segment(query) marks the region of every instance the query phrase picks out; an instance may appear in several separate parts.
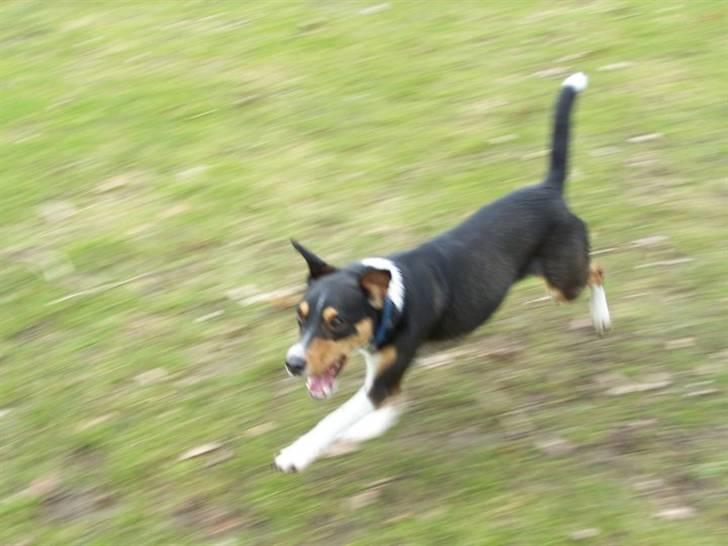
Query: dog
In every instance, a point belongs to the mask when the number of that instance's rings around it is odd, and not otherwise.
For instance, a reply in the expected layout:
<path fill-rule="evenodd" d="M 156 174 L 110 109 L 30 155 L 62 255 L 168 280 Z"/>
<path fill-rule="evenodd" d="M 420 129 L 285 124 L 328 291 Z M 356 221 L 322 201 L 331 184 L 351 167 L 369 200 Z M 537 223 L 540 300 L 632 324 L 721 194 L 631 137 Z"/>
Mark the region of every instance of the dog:
<path fill-rule="evenodd" d="M 586 88 L 588 79 L 584 73 L 576 73 L 564 80 L 555 107 L 549 170 L 542 183 L 512 192 L 480 209 L 458 226 L 413 249 L 385 257 L 368 258 L 341 268 L 332 266 L 294 240 L 292 244 L 308 264 L 308 285 L 296 312 L 301 338 L 286 352 L 285 367 L 290 375 L 305 377 L 310 396 L 322 400 L 333 395 L 337 377 L 355 350 L 363 352 L 367 368 L 364 384 L 356 394 L 275 457 L 274 467 L 286 473 L 303 471 L 337 441 L 361 441 L 381 435 L 396 422 L 400 409 L 397 402 L 402 380 L 419 347 L 426 341 L 451 339 L 465 335 L 483 324 L 497 309 L 513 284 L 529 275 L 542 276 L 555 299 L 562 302 L 572 301 L 589 285 L 592 323 L 601 336 L 611 325 L 603 282 L 603 270 L 590 262 L 588 230 L 584 222 L 569 210 L 563 194 L 567 171 L 571 111 L 578 94 Z"/>

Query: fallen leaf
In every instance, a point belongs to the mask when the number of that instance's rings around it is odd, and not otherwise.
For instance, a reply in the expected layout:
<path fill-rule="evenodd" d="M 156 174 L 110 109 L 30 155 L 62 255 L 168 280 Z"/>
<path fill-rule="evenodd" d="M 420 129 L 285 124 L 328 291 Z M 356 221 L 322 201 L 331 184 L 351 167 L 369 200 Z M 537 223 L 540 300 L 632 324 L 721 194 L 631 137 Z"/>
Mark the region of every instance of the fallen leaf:
<path fill-rule="evenodd" d="M 566 55 L 557 59 L 557 62 L 563 63 L 567 63 L 582 59 L 592 54 L 594 52 L 588 49 L 587 51 L 579 52 Z"/>
<path fill-rule="evenodd" d="M 696 512 L 694 508 L 687 506 L 682 506 L 663 510 L 657 513 L 655 517 L 668 521 L 677 521 L 689 519 L 695 516 Z"/>
<path fill-rule="evenodd" d="M 363 8 L 359 10 L 359 15 L 371 15 L 385 11 L 390 9 L 391 5 L 388 3 L 381 3 L 383 4 L 378 4 Z"/>
<path fill-rule="evenodd" d="M 224 448 L 215 451 L 211 456 L 207 458 L 204 466 L 207 468 L 218 465 L 231 459 L 234 457 L 234 453 L 232 449 Z"/>
<path fill-rule="evenodd" d="M 113 418 L 115 414 L 106 414 L 82 422 L 77 425 L 75 430 L 78 432 L 81 432 L 97 426 L 106 422 Z"/>
<path fill-rule="evenodd" d="M 665 349 L 670 350 L 681 349 L 691 347 L 695 345 L 695 337 L 687 337 L 668 341 L 665 344 Z"/>
<path fill-rule="evenodd" d="M 416 516 L 413 512 L 406 512 L 401 514 L 394 516 L 385 520 L 384 523 L 388 525 L 410 520 Z"/>
<path fill-rule="evenodd" d="M 506 362 L 513 361 L 525 349 L 524 346 L 516 344 L 512 344 L 493 349 L 485 354 L 485 356 L 501 362 Z"/>
<path fill-rule="evenodd" d="M 634 63 L 630 62 L 619 62 L 601 66 L 596 70 L 600 71 L 612 71 L 624 69 L 634 66 Z"/>
<path fill-rule="evenodd" d="M 205 173 L 208 169 L 208 165 L 198 165 L 193 167 L 183 170 L 177 173 L 176 178 L 179 180 L 184 180 L 194 178 L 199 176 Z"/>
<path fill-rule="evenodd" d="M 575 450 L 575 446 L 566 440 L 556 436 L 542 439 L 536 442 L 536 447 L 544 454 L 551 457 L 558 457 L 566 455 L 573 452 Z"/>
<path fill-rule="evenodd" d="M 685 398 L 689 398 L 707 396 L 717 394 L 721 392 L 718 388 L 706 388 L 705 389 L 701 389 L 687 392 L 683 395 Z"/>
<path fill-rule="evenodd" d="M 373 503 L 381 496 L 381 489 L 369 489 L 351 497 L 348 500 L 349 508 L 353 511 L 355 511 Z"/>
<path fill-rule="evenodd" d="M 136 383 L 140 386 L 146 386 L 157 383 L 165 379 L 168 375 L 167 371 L 162 368 L 155 368 L 137 375 L 134 379 Z"/>
<path fill-rule="evenodd" d="M 613 146 L 602 147 L 593 149 L 594 150 L 589 151 L 589 155 L 593 157 L 601 157 L 606 156 L 613 155 L 620 152 L 620 148 Z"/>
<path fill-rule="evenodd" d="M 628 382 L 628 378 L 624 374 L 617 372 L 605 372 L 595 376 L 595 381 L 599 387 L 604 388 L 612 387 L 620 385 Z"/>
<path fill-rule="evenodd" d="M 547 302 L 553 302 L 553 298 L 549 295 L 545 295 L 547 296 L 543 296 L 536 298 L 528 300 L 527 300 L 521 304 L 523 305 L 536 305 L 541 304 Z"/>
<path fill-rule="evenodd" d="M 356 510 L 373 503 L 380 497 L 383 490 L 386 485 L 397 479 L 397 477 L 388 477 L 368 483 L 365 490 L 349 498 L 349 505 L 352 510 Z"/>
<path fill-rule="evenodd" d="M 643 143 L 661 139 L 665 136 L 661 133 L 649 133 L 647 134 L 643 134 L 628 138 L 626 142 L 633 143 Z"/>
<path fill-rule="evenodd" d="M 634 267 L 634 269 L 640 269 L 653 267 L 666 266 L 670 266 L 675 265 L 692 262 L 694 258 L 687 257 L 682 258 L 678 258 L 676 259 L 659 261 L 642 264 Z"/>
<path fill-rule="evenodd" d="M 682 395 L 687 398 L 697 397 L 717 394 L 721 391 L 713 386 L 715 381 L 711 380 L 707 380 L 705 381 L 700 381 L 689 384 L 685 386 L 686 392 Z"/>
<path fill-rule="evenodd" d="M 130 184 L 132 178 L 128 175 L 118 175 L 120 176 L 115 176 L 105 181 L 98 184 L 95 189 L 99 193 L 104 193 L 114 191 L 126 186 Z"/>
<path fill-rule="evenodd" d="M 467 349 L 463 348 L 451 349 L 453 350 L 440 351 L 417 359 L 416 364 L 418 367 L 422 367 L 428 369 L 440 367 L 449 364 L 454 364 L 457 360 L 459 358 L 468 354 Z"/>
<path fill-rule="evenodd" d="M 655 235 L 642 238 L 632 241 L 632 247 L 651 247 L 658 246 L 664 243 L 670 239 L 666 236 L 660 235 Z"/>
<path fill-rule="evenodd" d="M 561 76 L 566 74 L 570 71 L 565 67 L 551 67 L 553 68 L 544 69 L 533 73 L 534 76 L 541 78 L 548 78 Z"/>
<path fill-rule="evenodd" d="M 38 210 L 41 217 L 48 222 L 60 222 L 69 219 L 77 214 L 77 209 L 74 204 L 68 201 L 53 201 L 41 204 Z"/>
<path fill-rule="evenodd" d="M 646 297 L 650 295 L 650 293 L 648 292 L 637 292 L 635 293 L 627 294 L 622 297 L 625 299 L 637 299 Z"/>
<path fill-rule="evenodd" d="M 569 534 L 569 538 L 574 541 L 580 541 L 589 539 L 594 538 L 600 535 L 601 533 L 600 529 L 596 528 L 587 528 L 575 531 Z"/>
<path fill-rule="evenodd" d="M 280 289 L 268 292 L 255 292 L 250 295 L 250 287 L 245 287 L 228 291 L 228 297 L 237 301 L 240 305 L 247 306 L 258 304 L 266 304 L 283 309 L 286 309 L 295 306 L 298 302 L 303 291 L 302 286 L 294 286 Z M 245 294 L 242 298 L 236 297 Z"/>
<path fill-rule="evenodd" d="M 575 319 L 571 320 L 568 326 L 568 331 L 591 331 L 593 326 L 591 319 L 586 318 L 584 319 Z"/>
<path fill-rule="evenodd" d="M 715 360 L 728 362 L 728 349 L 723 349 L 723 350 L 713 353 L 712 353 L 707 357 L 711 360 Z"/>
<path fill-rule="evenodd" d="M 653 494 L 665 488 L 666 487 L 666 483 L 663 479 L 656 478 L 652 479 L 645 479 L 637 481 L 633 484 L 633 488 L 640 493 L 644 493 Z"/>
<path fill-rule="evenodd" d="M 216 442 L 211 442 L 190 449 L 185 452 L 178 457 L 176 461 L 182 461 L 187 460 L 205 455 L 217 450 L 221 448 L 223 444 Z"/>
<path fill-rule="evenodd" d="M 201 316 L 195 319 L 194 322 L 199 323 L 207 321 L 221 316 L 224 315 L 224 310 L 218 310 L 211 312 Z"/>
<path fill-rule="evenodd" d="M 271 431 L 275 429 L 276 427 L 275 423 L 271 422 L 265 422 L 254 426 L 248 429 L 243 434 L 248 437 L 256 437 L 262 435 Z"/>
<path fill-rule="evenodd" d="M 521 156 L 521 159 L 526 161 L 531 160 L 537 159 L 545 157 L 548 153 L 548 150 L 540 150 L 538 151 L 532 152 L 525 154 Z"/>
<path fill-rule="evenodd" d="M 266 97 L 262 94 L 258 94 L 254 93 L 252 94 L 244 95 L 233 101 L 233 105 L 237 107 L 241 107 L 250 105 L 256 103 Z"/>
<path fill-rule="evenodd" d="M 647 381 L 641 382 L 635 382 L 616 386 L 611 388 L 606 391 L 606 395 L 615 396 L 657 390 L 670 386 L 672 384 L 672 380 L 669 374 L 653 374 Z"/>
<path fill-rule="evenodd" d="M 508 134 L 489 139 L 488 142 L 490 144 L 500 144 L 504 143 L 511 142 L 518 139 L 518 135 L 512 134 Z"/>
<path fill-rule="evenodd" d="M 8 415 L 12 412 L 12 409 L 10 408 L 0 408 L 0 418 L 2 418 Z"/>
<path fill-rule="evenodd" d="M 606 248 L 593 250 L 589 252 L 590 257 L 591 256 L 595 256 L 607 254 L 615 252 L 619 250 L 619 247 L 608 247 Z"/>
<path fill-rule="evenodd" d="M 39 499 L 47 497 L 54 493 L 60 488 L 61 482 L 59 475 L 56 473 L 51 473 L 39 477 L 33 480 L 27 488 L 21 494 L 33 499 Z"/>
<path fill-rule="evenodd" d="M 390 476 L 375 480 L 366 484 L 366 488 L 379 488 L 383 486 L 401 479 L 401 476 Z"/>
<path fill-rule="evenodd" d="M 162 211 L 159 215 L 160 218 L 165 219 L 174 217 L 187 212 L 190 210 L 190 206 L 184 203 L 180 203 L 172 206 Z"/>
<path fill-rule="evenodd" d="M 637 430 L 654 426 L 658 424 L 657 419 L 638 419 L 636 420 L 632 420 L 625 423 L 625 427 L 630 430 Z"/>

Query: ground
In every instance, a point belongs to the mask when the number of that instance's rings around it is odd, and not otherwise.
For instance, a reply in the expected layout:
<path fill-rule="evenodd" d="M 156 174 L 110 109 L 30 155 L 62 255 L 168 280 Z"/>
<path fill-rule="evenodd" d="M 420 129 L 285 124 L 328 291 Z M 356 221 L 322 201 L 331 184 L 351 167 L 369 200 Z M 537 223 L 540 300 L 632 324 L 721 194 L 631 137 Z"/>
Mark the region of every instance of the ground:
<path fill-rule="evenodd" d="M 406 2 L 27 2 L 0 4 L 0 303 L 0 545 L 409 544 L 546 545 L 579 542 L 600 545 L 723 545 L 728 535 L 728 345 L 726 341 L 728 158 L 726 82 L 728 78 L 728 9 L 720 1 Z M 284 375 L 283 354 L 296 335 L 290 305 L 304 278 L 304 264 L 287 243 L 292 235 L 336 264 L 405 248 L 456 223 L 479 205 L 542 176 L 551 108 L 560 80 L 577 69 L 589 73 L 590 86 L 577 105 L 569 203 L 590 225 L 595 255 L 604 267 L 615 330 L 600 340 L 588 328 L 588 298 L 562 307 L 546 300 L 543 285 L 534 279 L 518 285 L 492 321 L 459 344 L 427 348 L 405 384 L 410 407 L 388 436 L 290 477 L 270 468 L 273 455 L 356 389 L 363 366 L 352 362 L 342 376 L 343 392 L 323 404 L 308 399 L 303 384 Z"/>

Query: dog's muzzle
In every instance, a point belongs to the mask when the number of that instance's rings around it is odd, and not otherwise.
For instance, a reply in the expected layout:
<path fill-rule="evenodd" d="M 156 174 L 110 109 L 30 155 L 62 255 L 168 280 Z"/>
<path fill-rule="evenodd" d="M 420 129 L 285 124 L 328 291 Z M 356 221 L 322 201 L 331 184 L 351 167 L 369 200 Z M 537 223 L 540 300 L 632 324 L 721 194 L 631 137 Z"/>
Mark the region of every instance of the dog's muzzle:
<path fill-rule="evenodd" d="M 302 375 L 306 367 L 306 362 L 304 349 L 300 343 L 297 343 L 289 348 L 286 355 L 285 362 L 285 367 L 289 374 L 297 376 Z"/>

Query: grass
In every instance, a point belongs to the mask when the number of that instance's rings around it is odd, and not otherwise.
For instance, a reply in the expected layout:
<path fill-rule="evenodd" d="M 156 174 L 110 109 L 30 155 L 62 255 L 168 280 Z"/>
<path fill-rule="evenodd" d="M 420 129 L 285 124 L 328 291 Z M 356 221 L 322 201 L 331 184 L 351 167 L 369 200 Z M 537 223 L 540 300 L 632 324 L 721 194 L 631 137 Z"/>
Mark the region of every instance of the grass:
<path fill-rule="evenodd" d="M 545 545 L 570 543 L 575 530 L 599 529 L 588 544 L 722 545 L 728 534 L 728 464 L 726 318 L 728 261 L 725 250 L 728 141 L 725 137 L 728 13 L 721 2 L 395 2 L 378 5 L 365 2 L 27 2 L 0 4 L 0 122 L 2 173 L 0 180 L 0 544 L 48 545 L 195 544 L 440 544 Z M 539 300 L 544 290 L 537 280 L 518 285 L 496 317 L 455 349 L 445 348 L 444 365 L 411 371 L 405 384 L 411 405 L 399 426 L 354 454 L 321 461 L 299 476 L 277 475 L 269 467 L 274 454 L 355 390 L 361 370 L 347 369 L 343 392 L 330 402 L 312 404 L 299 383 L 284 379 L 282 356 L 294 337 L 293 314 L 264 302 L 243 304 L 249 296 L 301 284 L 305 269 L 287 242 L 293 235 L 335 263 L 402 249 L 452 225 L 484 202 L 541 177 L 551 104 L 561 78 L 578 69 L 591 74 L 591 86 L 578 104 L 569 200 L 591 227 L 594 248 L 606 270 L 615 331 L 601 340 L 573 321 L 587 317 L 586 301 L 559 307 Z M 621 397 L 606 394 L 616 383 L 654 381 L 656 373 L 670 385 Z M 177 460 L 187 450 L 214 441 L 223 447 L 196 459 Z M 692 517 L 673 521 L 656 516 L 666 509 L 692 507 Z"/>

